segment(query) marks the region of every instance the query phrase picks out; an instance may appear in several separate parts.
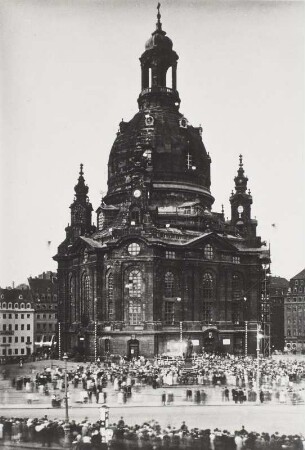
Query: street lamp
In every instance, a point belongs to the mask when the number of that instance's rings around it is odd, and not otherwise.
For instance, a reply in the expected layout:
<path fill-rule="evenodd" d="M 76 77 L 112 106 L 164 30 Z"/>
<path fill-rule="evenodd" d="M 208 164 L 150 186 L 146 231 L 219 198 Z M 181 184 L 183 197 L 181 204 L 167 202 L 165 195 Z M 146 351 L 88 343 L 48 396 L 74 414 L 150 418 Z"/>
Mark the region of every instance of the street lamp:
<path fill-rule="evenodd" d="M 66 353 L 64 353 L 63 359 L 65 363 L 65 371 L 64 375 L 65 389 L 65 423 L 63 428 L 64 430 L 64 446 L 66 447 L 70 447 L 70 427 L 69 423 L 68 406 L 68 393 L 67 389 L 68 385 L 67 374 L 67 361 L 68 357 Z"/>
<path fill-rule="evenodd" d="M 259 362 L 260 354 L 260 339 L 262 338 L 262 334 L 259 332 L 261 331 L 259 323 L 257 323 L 257 349 L 256 347 L 257 355 L 257 365 L 256 384 L 257 396 L 256 401 L 258 405 L 260 403 L 259 392 L 259 388 L 260 370 L 260 364 L 259 366 L 260 360 Z"/>
<path fill-rule="evenodd" d="M 183 355 L 183 323 L 181 319 L 179 322 L 179 335 L 180 347 L 181 355 Z M 181 297 L 176 297 L 176 300 L 179 304 L 181 300 Z M 180 319 L 182 318 L 180 313 Z"/>
<path fill-rule="evenodd" d="M 248 321 L 245 321 L 245 355 L 247 358 L 248 354 Z"/>
<path fill-rule="evenodd" d="M 61 324 L 59 321 L 58 326 L 58 352 L 59 360 L 61 360 Z"/>
<path fill-rule="evenodd" d="M 97 298 L 95 298 L 94 301 L 94 358 L 95 364 L 97 361 Z"/>

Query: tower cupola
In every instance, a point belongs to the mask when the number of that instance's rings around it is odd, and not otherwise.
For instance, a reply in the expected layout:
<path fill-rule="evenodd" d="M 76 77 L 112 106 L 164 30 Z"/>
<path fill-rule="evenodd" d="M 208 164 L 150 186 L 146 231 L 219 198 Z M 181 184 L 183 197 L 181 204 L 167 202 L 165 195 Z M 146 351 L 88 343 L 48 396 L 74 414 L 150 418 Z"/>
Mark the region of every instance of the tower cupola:
<path fill-rule="evenodd" d="M 71 212 L 71 224 L 66 229 L 67 237 L 72 244 L 79 236 L 92 232 L 96 228 L 92 224 L 92 211 L 93 209 L 91 204 L 89 201 L 88 193 L 89 189 L 85 182 L 83 170 L 83 164 L 80 164 L 80 169 L 78 181 L 74 188 L 75 193 L 75 197 L 73 202 L 70 206 Z"/>
<path fill-rule="evenodd" d="M 245 193 L 247 189 L 247 185 L 248 179 L 245 175 L 244 172 L 243 163 L 243 159 L 242 155 L 239 155 L 239 166 L 237 175 L 234 179 L 235 185 L 235 189 L 236 193 Z"/>
<path fill-rule="evenodd" d="M 78 181 L 74 188 L 75 192 L 76 199 L 81 202 L 86 202 L 87 195 L 89 190 L 88 186 L 85 185 L 85 180 L 83 176 L 84 175 L 83 170 L 83 164 L 80 164 L 80 169 Z"/>
<path fill-rule="evenodd" d="M 141 92 L 138 101 L 140 109 L 147 108 L 158 105 L 174 105 L 179 109 L 180 99 L 177 90 L 177 65 L 178 55 L 173 49 L 173 43 L 162 28 L 160 9 L 160 2 L 157 7 L 158 10 L 156 28 L 148 40 L 145 45 L 145 51 L 140 58 L 141 66 Z"/>

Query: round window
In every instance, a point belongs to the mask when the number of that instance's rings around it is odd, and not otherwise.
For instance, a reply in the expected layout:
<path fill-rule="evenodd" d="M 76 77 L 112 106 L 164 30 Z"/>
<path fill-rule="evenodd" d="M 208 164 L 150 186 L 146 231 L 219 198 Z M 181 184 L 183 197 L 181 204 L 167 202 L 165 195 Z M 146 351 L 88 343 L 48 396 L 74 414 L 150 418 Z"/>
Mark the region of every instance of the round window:
<path fill-rule="evenodd" d="M 136 243 L 131 243 L 128 247 L 128 253 L 133 256 L 135 256 L 139 255 L 140 251 L 140 245 Z"/>

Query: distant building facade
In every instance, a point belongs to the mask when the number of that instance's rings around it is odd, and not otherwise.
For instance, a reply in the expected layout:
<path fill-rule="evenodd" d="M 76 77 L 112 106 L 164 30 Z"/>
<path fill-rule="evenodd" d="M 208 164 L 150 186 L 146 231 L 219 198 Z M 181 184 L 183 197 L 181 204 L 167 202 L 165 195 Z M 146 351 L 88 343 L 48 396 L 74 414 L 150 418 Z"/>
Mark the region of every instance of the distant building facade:
<path fill-rule="evenodd" d="M 289 281 L 284 278 L 276 276 L 271 276 L 269 282 L 270 308 L 271 341 L 271 351 L 278 350 L 283 351 L 285 344 L 284 308 L 284 304 L 286 296 L 289 286 Z"/>
<path fill-rule="evenodd" d="M 290 352 L 305 352 L 305 268 L 299 273 L 292 278 L 291 277 L 289 289 L 286 296 L 284 304 L 285 312 L 285 348 Z"/>
<path fill-rule="evenodd" d="M 108 170 L 108 192 L 97 211 L 97 228 L 92 225 L 92 206 L 89 200 L 82 164 L 75 190 L 75 197 L 71 207 L 71 222 L 66 229 L 66 238 L 59 246 L 55 259 L 58 263 L 58 281 L 60 336 L 63 350 L 80 352 L 93 355 L 96 347 L 99 355 L 110 353 L 129 356 L 166 354 L 182 352 L 187 355 L 204 350 L 220 350 L 240 354 L 244 354 L 246 343 L 248 353 L 255 353 L 257 324 L 261 317 L 261 289 L 263 273 L 262 264 L 269 261 L 269 255 L 256 232 L 257 222 L 251 215 L 252 196 L 248 188 L 241 155 L 232 193 L 230 197 L 231 217 L 226 221 L 223 212 L 213 212 L 210 173 L 211 158 L 202 141 L 202 128 L 192 126 L 179 110 L 180 100 L 177 88 L 177 55 L 170 40 L 163 31 L 158 13 L 157 27 L 147 42 L 141 58 L 141 91 L 138 99 L 139 111 L 129 122 L 122 121 L 109 157 Z M 247 344 L 245 340 L 245 325 L 247 321 Z"/>
<path fill-rule="evenodd" d="M 41 353 L 45 352 L 55 347 L 56 342 L 57 326 L 58 321 L 57 314 L 57 274 L 50 271 L 41 274 L 34 278 L 30 277 L 28 280 L 33 302 L 33 306 L 35 310 L 34 330 L 35 344 L 35 353 Z"/>
<path fill-rule="evenodd" d="M 5 359 L 20 358 L 30 356 L 34 350 L 34 307 L 29 289 L 15 289 L 0 289 L 0 358 Z"/>

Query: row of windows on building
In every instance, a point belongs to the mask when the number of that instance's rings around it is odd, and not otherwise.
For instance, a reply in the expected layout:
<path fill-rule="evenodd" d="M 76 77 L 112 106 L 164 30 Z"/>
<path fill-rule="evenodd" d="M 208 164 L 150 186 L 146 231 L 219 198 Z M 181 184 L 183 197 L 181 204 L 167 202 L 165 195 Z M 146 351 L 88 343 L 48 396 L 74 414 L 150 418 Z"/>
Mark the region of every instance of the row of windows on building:
<path fill-rule="evenodd" d="M 31 340 L 29 336 L 27 336 L 26 341 L 24 336 L 18 337 L 19 336 L 14 336 L 14 340 L 13 341 L 13 337 L 9 336 L 10 337 L 3 336 L 2 339 L 2 343 L 5 344 L 7 343 L 10 344 L 14 342 L 15 343 L 23 343 L 28 342 L 26 343 L 31 343 Z"/>
<path fill-rule="evenodd" d="M 305 330 L 304 328 L 300 328 L 302 329 L 294 330 L 287 329 L 287 336 L 305 336 Z"/>
<path fill-rule="evenodd" d="M 140 254 L 141 250 L 141 246 L 137 243 L 130 243 L 127 249 L 130 256 L 137 256 Z M 212 260 L 215 256 L 214 248 L 211 244 L 207 244 L 204 248 L 204 257 L 209 260 Z M 177 256 L 175 251 L 171 251 L 167 250 L 165 254 L 166 259 L 176 259 Z M 238 256 L 232 256 L 232 262 L 236 264 L 240 264 L 240 257 Z"/>
<path fill-rule="evenodd" d="M 30 330 L 31 329 L 31 325 L 30 324 L 26 324 L 26 328 L 25 329 L 25 324 L 14 324 L 14 330 L 16 331 L 20 330 L 22 331 L 26 329 L 26 330 Z M 11 324 L 3 324 L 2 326 L 2 330 L 5 331 L 13 331 L 13 325 Z"/>
<path fill-rule="evenodd" d="M 35 304 L 35 305 L 34 309 L 37 310 L 57 310 L 57 304 Z"/>
<path fill-rule="evenodd" d="M 32 304 L 28 303 L 25 305 L 25 303 L 15 303 L 13 307 L 13 303 L 9 302 L 10 303 L 2 302 L 2 305 L 0 302 L 0 308 L 3 309 L 26 309 L 24 308 L 30 309 Z"/>
<path fill-rule="evenodd" d="M 36 301 L 45 301 L 45 300 L 49 301 L 53 300 L 55 303 L 57 300 L 57 294 L 36 294 L 35 297 Z"/>
<path fill-rule="evenodd" d="M 287 297 L 286 300 L 286 302 L 305 302 L 305 297 L 291 297 L 293 298 Z"/>
<path fill-rule="evenodd" d="M 37 330 L 46 330 L 48 328 L 50 330 L 54 330 L 55 332 L 56 328 L 56 324 L 50 323 L 49 324 L 45 323 L 37 323 Z"/>
<path fill-rule="evenodd" d="M 27 354 L 26 349 L 23 348 L 19 349 L 18 348 L 12 349 L 8 348 L 10 349 L 2 349 L 2 356 L 23 355 Z"/>
<path fill-rule="evenodd" d="M 138 301 L 131 300 L 128 305 L 128 323 L 131 325 L 138 325 L 145 321 L 145 305 Z M 179 318 L 179 310 L 177 315 L 176 306 L 174 302 L 165 301 L 164 308 L 164 323 L 168 325 L 175 325 Z M 202 321 L 205 323 L 213 323 L 215 319 L 215 309 L 213 303 L 207 302 L 209 303 L 204 303 L 202 311 Z M 238 305 L 232 303 L 232 320 L 233 324 L 240 324 L 243 319 L 243 312 Z"/>
<path fill-rule="evenodd" d="M 31 317 L 31 314 L 21 314 L 15 313 L 17 314 L 7 313 L 3 313 L 2 316 L 3 319 L 25 319 L 25 315 L 27 319 Z M 0 317 L 1 319 L 1 315 L 0 313 Z"/>
<path fill-rule="evenodd" d="M 143 293 L 143 281 L 142 272 L 138 269 L 134 269 L 129 272 L 125 287 L 129 301 L 129 324 L 135 324 L 144 321 L 144 312 L 142 306 L 141 298 Z M 202 282 L 203 314 L 205 321 L 211 321 L 213 317 L 213 303 L 216 298 L 216 277 L 214 273 L 210 272 L 203 273 Z M 239 274 L 233 274 L 231 282 L 232 290 L 232 301 L 237 303 L 232 306 L 232 310 L 237 311 L 233 315 L 237 317 L 236 322 L 238 322 L 238 311 L 240 308 L 239 303 L 243 301 L 243 280 Z M 115 317 L 114 300 L 114 280 L 113 275 L 110 271 L 106 278 L 106 290 L 107 294 L 106 301 L 106 320 L 113 321 Z M 165 273 L 163 280 L 163 297 L 169 299 L 176 299 L 178 292 L 178 278 L 173 272 L 169 271 Z M 84 314 L 88 316 L 91 302 L 90 301 L 90 278 L 86 273 L 82 278 L 81 286 L 80 307 L 80 316 Z M 168 301 L 165 307 L 165 321 L 168 323 L 172 322 L 173 312 L 174 306 Z M 72 301 L 75 294 L 75 279 L 71 275 L 70 282 L 70 295 Z"/>
<path fill-rule="evenodd" d="M 47 318 L 47 314 L 36 314 L 36 318 L 39 319 L 45 319 Z M 50 319 L 54 319 L 52 318 L 56 319 L 57 318 L 57 314 L 48 314 L 48 318 Z"/>
<path fill-rule="evenodd" d="M 53 339 L 54 339 L 55 336 L 53 335 L 48 335 L 42 334 L 44 335 L 37 335 L 36 338 L 36 342 L 49 342 Z"/>

